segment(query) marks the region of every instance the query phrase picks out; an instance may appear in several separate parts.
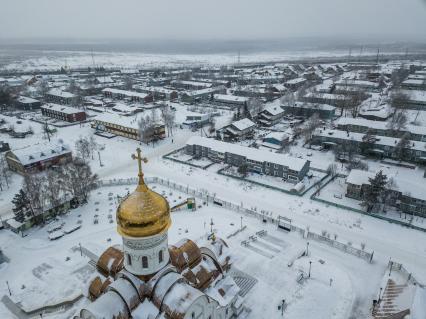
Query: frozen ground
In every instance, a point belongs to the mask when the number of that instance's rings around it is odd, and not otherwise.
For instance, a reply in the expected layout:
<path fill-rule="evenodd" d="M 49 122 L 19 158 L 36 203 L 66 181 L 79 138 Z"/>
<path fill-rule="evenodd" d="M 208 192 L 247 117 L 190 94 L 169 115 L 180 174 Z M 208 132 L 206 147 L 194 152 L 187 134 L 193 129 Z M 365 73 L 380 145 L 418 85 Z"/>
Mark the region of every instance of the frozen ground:
<path fill-rule="evenodd" d="M 73 68 L 93 66 L 93 57 L 97 65 L 107 67 L 131 68 L 140 67 L 182 67 L 200 65 L 221 65 L 234 64 L 238 62 L 237 52 L 233 53 L 213 54 L 160 54 L 113 52 L 98 52 L 76 51 L 46 51 L 40 52 L 36 52 L 27 56 L 9 55 L 7 51 L 0 51 L 0 62 L 5 61 L 4 69 L 29 71 L 40 70 L 56 70 L 66 65 Z M 261 52 L 250 54 L 242 54 L 240 57 L 240 63 L 244 63 L 291 60 L 299 60 L 305 58 L 340 57 L 347 55 L 347 50 L 336 50 L 314 51 L 304 51 L 270 52 Z M 364 53 L 365 56 L 376 54 L 367 50 Z"/>
<path fill-rule="evenodd" d="M 228 201 L 270 212 L 273 216 L 284 215 L 303 228 L 308 227 L 319 234 L 323 231 L 337 235 L 340 242 L 365 243 L 368 250 L 374 251 L 374 263 L 370 265 L 364 261 L 317 243 L 311 243 L 311 257 L 296 261 L 291 269 L 286 265 L 307 243 L 297 235 L 281 233 L 257 220 L 245 217 L 243 223 L 248 227 L 246 231 L 228 240 L 237 258 L 236 267 L 257 278 L 259 282 L 247 297 L 247 303 L 252 309 L 251 318 L 277 318 L 281 316 L 276 307 L 283 298 L 291 303 L 286 311 L 287 318 L 348 318 L 350 313 L 356 312 L 353 318 L 368 318 L 367 314 L 373 298 L 377 293 L 384 270 L 389 258 L 400 262 L 422 282 L 426 283 L 426 234 L 352 212 L 311 201 L 308 195 L 297 197 L 218 175 L 216 166 L 204 170 L 162 159 L 163 155 L 182 147 L 190 136 L 201 133 L 177 128 L 172 139 L 168 138 L 155 145 L 141 145 L 144 154 L 150 160 L 145 166 L 146 176 L 157 176 L 199 189 L 204 189 Z M 0 244 L 12 262 L 0 271 L 0 294 L 7 294 L 7 288 L 2 279 L 8 278 L 15 298 L 20 298 L 37 287 L 49 287 L 46 294 L 39 294 L 39 298 L 31 301 L 52 301 L 54 296 L 71 296 L 76 292 L 85 289 L 84 282 L 89 277 L 77 275 L 72 272 L 87 265 L 88 259 L 72 248 L 80 244 L 99 255 L 108 245 L 121 243 L 115 229 L 115 222 L 110 223 L 110 213 L 113 221 L 116 206 L 114 195 L 130 192 L 133 187 L 104 188 L 93 193 L 90 203 L 73 211 L 65 218 L 68 225 L 73 225 L 79 219 L 84 220 L 82 228 L 53 242 L 48 240 L 46 227 L 36 229 L 24 238 L 5 230 L 0 231 Z M 225 237 L 240 226 L 240 215 L 211 205 L 195 212 L 181 211 L 173 214 L 173 225 L 170 235 L 170 244 L 183 237 L 198 238 L 204 235 L 211 217 L 220 236 Z M 96 140 L 106 148 L 101 151 L 102 167 L 96 157 L 90 161 L 93 170 L 103 179 L 136 177 L 137 166 L 130 156 L 140 144 L 136 141 L 117 137 L 110 140 L 95 136 Z M 285 242 L 285 247 L 272 243 L 267 244 L 280 252 L 272 250 L 273 258 L 268 258 L 242 246 L 241 242 L 260 229 L 266 229 L 274 236 Z M 59 129 L 54 139 L 61 139 L 72 148 L 79 137 L 94 134 L 88 123 Z M 33 127 L 35 134 L 25 139 L 12 139 L 7 135 L 1 133 L 0 138 L 10 143 L 13 149 L 45 141 L 40 124 L 23 120 L 23 125 Z M 331 152 L 318 152 L 294 145 L 290 153 L 306 156 L 311 152 L 312 167 L 325 168 L 335 159 Z M 0 193 L 0 213 L 3 218 L 10 214 L 11 204 L 7 205 L 20 186 L 20 177 L 14 174 L 11 189 Z M 307 271 L 309 259 L 312 263 L 312 279 L 299 286 L 295 280 L 300 270 Z M 54 269 L 40 279 L 34 276 L 33 270 L 44 264 L 54 265 Z M 163 189 L 173 205 L 186 195 Z M 369 161 L 370 170 L 381 167 L 381 162 Z M 0 315 L 6 313 L 0 302 Z M 66 313 L 52 318 L 67 318 Z M 332 288 L 329 287 L 329 278 L 333 279 Z M 96 214 L 99 224 L 93 224 Z M 0 318 L 12 318 L 8 313 Z"/>
<path fill-rule="evenodd" d="M 236 258 L 235 266 L 259 280 L 257 284 L 247 296 L 246 304 L 253 310 L 249 318 L 278 318 L 282 315 L 276 308 L 284 298 L 288 304 L 286 318 L 310 318 L 314 315 L 318 318 L 346 318 L 354 311 L 361 311 L 356 307 L 359 298 L 372 297 L 376 288 L 371 282 L 379 282 L 384 269 L 381 262 L 370 264 L 358 258 L 336 251 L 329 247 L 311 242 L 309 256 L 294 260 L 306 246 L 306 241 L 298 235 L 289 234 L 276 230 L 275 226 L 264 224 L 253 218 L 243 217 L 243 225 L 248 227 L 236 236 L 227 240 Z M 0 272 L 4 278 L 8 278 L 12 293 L 12 299 L 29 309 L 67 299 L 86 291 L 87 283 L 95 274 L 87 264 L 88 258 L 79 254 L 79 244 L 98 255 L 109 245 L 120 244 L 121 240 L 115 229 L 115 222 L 110 223 L 108 215 L 116 210 L 116 196 L 125 194 L 135 186 L 103 187 L 94 192 L 88 204 L 72 211 L 63 218 L 66 224 L 73 224 L 82 219 L 82 228 L 55 241 L 49 241 L 47 237 L 47 226 L 35 229 L 23 238 L 8 231 L 0 232 L 0 238 L 5 248 L 5 254 L 11 258 L 11 263 Z M 211 218 L 218 236 L 225 238 L 240 227 L 241 220 L 237 213 L 213 206 L 204 206 L 199 201 L 196 206 L 203 206 L 194 212 L 185 210 L 172 213 L 173 225 L 169 233 L 169 240 L 171 244 L 183 238 L 200 239 L 210 228 Z M 269 258 L 250 249 L 240 246 L 241 242 L 262 229 L 268 230 L 268 236 L 252 245 L 273 257 Z M 185 195 L 158 185 L 151 185 L 156 191 L 165 195 L 173 203 L 184 199 Z M 90 301 L 83 299 L 71 309 L 63 313 L 56 314 L 55 318 L 67 318 L 83 304 Z M 309 261 L 312 261 L 311 277 L 298 284 L 297 279 L 301 273 L 309 274 Z M 366 274 L 361 280 L 355 278 L 362 272 Z M 3 294 L 7 293 L 6 287 L 2 286 L 0 290 Z M 0 314 L 8 315 L 8 311 L 0 309 Z M 94 218 L 98 218 L 98 224 L 93 223 Z M 289 268 L 290 261 L 295 261 Z"/>

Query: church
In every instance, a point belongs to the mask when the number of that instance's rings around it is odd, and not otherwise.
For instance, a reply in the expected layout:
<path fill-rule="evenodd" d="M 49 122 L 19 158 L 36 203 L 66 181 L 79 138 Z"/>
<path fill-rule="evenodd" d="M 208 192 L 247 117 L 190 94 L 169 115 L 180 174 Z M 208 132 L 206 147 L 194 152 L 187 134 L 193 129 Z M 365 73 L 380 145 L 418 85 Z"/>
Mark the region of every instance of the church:
<path fill-rule="evenodd" d="M 226 242 L 212 234 L 208 240 L 198 245 L 190 239 L 184 239 L 173 245 L 168 245 L 168 230 L 171 226 L 170 207 L 166 199 L 152 190 L 145 184 L 142 169 L 142 162 L 147 160 L 141 157 L 141 150 L 137 148 L 137 155 L 131 156 L 138 161 L 139 171 L 139 181 L 135 191 L 127 196 L 118 207 L 116 215 L 118 232 L 123 240 L 122 246 L 109 247 L 100 257 L 97 263 L 99 274 L 91 283 L 89 289 L 89 298 L 93 301 L 78 312 L 74 319 L 218 319 L 237 318 L 244 310 L 242 297 L 239 295 L 240 289 L 229 273 L 233 260 Z"/>

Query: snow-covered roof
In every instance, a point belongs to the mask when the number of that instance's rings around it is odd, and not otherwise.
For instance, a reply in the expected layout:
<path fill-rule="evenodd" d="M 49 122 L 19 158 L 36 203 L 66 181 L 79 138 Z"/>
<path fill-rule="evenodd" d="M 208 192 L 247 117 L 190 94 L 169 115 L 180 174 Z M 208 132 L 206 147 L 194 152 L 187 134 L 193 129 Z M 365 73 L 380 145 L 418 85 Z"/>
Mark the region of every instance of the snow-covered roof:
<path fill-rule="evenodd" d="M 426 194 L 426 184 L 422 176 L 414 173 L 400 174 L 397 170 L 384 167 L 379 170 L 382 170 L 383 174 L 387 176 L 389 181 L 390 177 L 394 182 L 390 189 L 401 192 L 403 194 L 409 194 L 412 198 L 424 199 L 424 194 Z M 375 178 L 376 172 L 365 171 L 361 170 L 353 169 L 346 178 L 346 182 L 351 184 L 358 185 L 369 184 L 369 178 Z"/>
<path fill-rule="evenodd" d="M 174 80 L 176 81 L 172 81 L 171 84 L 180 84 L 190 86 L 201 87 L 208 88 L 212 87 L 212 84 L 210 83 L 200 82 L 194 81 L 178 80 Z"/>
<path fill-rule="evenodd" d="M 70 148 L 66 145 L 62 144 L 48 143 L 44 143 L 42 144 L 38 144 L 29 146 L 25 148 L 13 150 L 12 152 L 23 165 L 29 165 L 40 161 L 49 159 L 58 156 L 66 154 L 71 153 Z"/>
<path fill-rule="evenodd" d="M 28 104 L 40 102 L 38 100 L 31 98 L 23 96 L 19 96 L 17 99 L 18 102 L 24 104 Z"/>
<path fill-rule="evenodd" d="M 73 107 L 62 105 L 50 103 L 42 106 L 40 107 L 43 109 L 48 109 L 63 113 L 68 114 L 74 114 L 84 112 L 84 111 Z"/>
<path fill-rule="evenodd" d="M 66 92 L 55 88 L 50 90 L 49 90 L 47 94 L 63 98 L 74 98 L 77 97 L 73 94 L 69 92 Z"/>
<path fill-rule="evenodd" d="M 308 109 L 314 109 L 328 111 L 332 111 L 336 109 L 334 106 L 327 104 L 316 103 L 302 102 L 296 102 L 294 106 L 286 106 L 289 107 L 294 107 Z"/>
<path fill-rule="evenodd" d="M 409 96 L 409 100 L 412 101 L 426 102 L 426 91 L 422 90 L 401 90 L 401 92 L 408 95 Z"/>
<path fill-rule="evenodd" d="M 112 113 L 106 112 L 105 113 L 99 114 L 94 120 L 121 126 L 128 128 L 137 129 L 135 130 L 139 129 L 139 127 L 138 123 L 139 121 L 144 115 L 140 113 L 130 116 L 120 115 L 116 113 Z"/>
<path fill-rule="evenodd" d="M 112 88 L 106 88 L 101 91 L 103 92 L 107 92 L 112 94 L 116 94 L 123 95 L 127 97 L 135 97 L 142 98 L 142 99 L 146 98 L 149 94 L 145 93 L 135 92 L 133 91 L 123 90 Z"/>
<path fill-rule="evenodd" d="M 256 124 L 249 119 L 248 118 L 244 118 L 244 119 L 239 120 L 232 123 L 231 125 L 241 131 L 242 131 L 255 126 Z"/>
<path fill-rule="evenodd" d="M 347 133 L 346 131 L 327 129 L 325 130 L 319 129 L 314 132 L 314 136 L 321 136 L 339 139 L 346 140 L 352 140 L 360 142 L 362 141 L 365 134 L 352 132 Z M 400 140 L 399 138 L 395 138 L 386 136 L 376 136 L 376 140 L 375 144 L 378 145 L 390 146 L 394 147 Z M 426 150 L 426 143 L 418 141 L 410 141 L 410 149 L 425 152 Z"/>
<path fill-rule="evenodd" d="M 263 139 L 274 139 L 279 141 L 283 141 L 289 139 L 289 135 L 287 133 L 283 132 L 270 132 L 270 133 L 266 135 Z"/>
<path fill-rule="evenodd" d="M 203 89 L 190 91 L 186 91 L 184 94 L 188 96 L 197 96 L 212 93 L 227 89 L 223 86 L 218 86 L 216 87 L 211 87 Z"/>
<path fill-rule="evenodd" d="M 355 118 L 341 117 L 334 122 L 337 125 L 353 125 L 366 127 L 373 128 L 380 130 L 389 130 L 387 122 L 380 121 L 376 121 L 360 118 Z M 411 124 L 405 126 L 407 127 L 402 131 L 408 131 L 412 133 L 422 135 L 426 135 L 426 127 L 424 126 L 410 125 Z"/>
<path fill-rule="evenodd" d="M 149 86 L 134 86 L 135 89 L 139 89 L 143 91 L 152 92 L 154 92 L 166 94 L 170 94 L 177 91 L 174 90 L 161 87 Z"/>
<path fill-rule="evenodd" d="M 249 98 L 245 97 L 231 95 L 223 94 L 213 94 L 215 95 L 213 97 L 215 101 L 225 102 L 229 102 L 244 103 L 249 101 Z"/>
<path fill-rule="evenodd" d="M 263 112 L 267 112 L 274 116 L 283 113 L 284 111 L 280 106 L 274 105 L 267 105 L 263 110 Z"/>
<path fill-rule="evenodd" d="M 245 157 L 248 159 L 260 162 L 267 162 L 277 164 L 288 167 L 292 170 L 297 171 L 301 171 L 308 161 L 307 160 L 291 157 L 287 155 L 275 153 L 264 150 L 252 148 L 235 144 L 229 143 L 207 138 L 197 136 L 193 136 L 188 140 L 187 145 L 198 145 L 202 146 L 207 147 L 215 151 L 222 153 L 226 153 L 237 154 Z"/>
<path fill-rule="evenodd" d="M 102 77 L 97 77 L 96 80 L 100 83 L 104 84 L 108 83 L 112 83 L 115 81 L 109 76 L 104 76 Z"/>
<path fill-rule="evenodd" d="M 287 84 L 298 84 L 306 82 L 306 79 L 304 78 L 294 78 L 296 79 L 292 79 L 285 82 Z"/>

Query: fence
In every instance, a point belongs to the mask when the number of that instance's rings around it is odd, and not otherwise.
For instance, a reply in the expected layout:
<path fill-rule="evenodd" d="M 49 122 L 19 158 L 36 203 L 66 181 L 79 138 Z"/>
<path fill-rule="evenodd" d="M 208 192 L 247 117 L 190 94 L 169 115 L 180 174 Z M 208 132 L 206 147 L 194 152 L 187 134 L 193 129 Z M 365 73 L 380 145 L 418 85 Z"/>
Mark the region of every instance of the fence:
<path fill-rule="evenodd" d="M 403 264 L 392 261 L 389 261 L 388 267 L 390 270 L 391 271 L 396 271 L 400 272 L 403 276 L 407 277 L 407 282 L 412 284 L 417 285 L 423 288 L 425 287 L 424 285 L 417 281 L 413 275 L 403 266 Z"/>
<path fill-rule="evenodd" d="M 240 204 L 229 202 L 217 197 L 206 190 L 197 190 L 184 185 L 157 177 L 146 177 L 145 182 L 150 183 L 159 184 L 201 199 L 209 203 L 220 206 L 244 215 L 277 225 L 281 229 L 283 225 L 291 231 L 296 231 L 301 234 L 304 239 L 307 234 L 307 237 L 320 242 L 328 244 L 330 246 L 371 262 L 373 257 L 373 253 L 369 253 L 341 243 L 336 241 L 309 231 L 306 233 L 305 229 L 299 227 L 291 224 L 290 220 L 280 215 L 276 218 L 267 215 L 254 209 L 245 208 Z M 101 180 L 97 183 L 99 187 L 109 186 L 130 185 L 134 185 L 138 182 L 138 178 L 130 178 L 126 179 Z M 290 222 L 286 222 L 287 219 Z"/>
<path fill-rule="evenodd" d="M 323 243 L 347 253 L 351 254 L 355 256 L 366 260 L 369 262 L 371 262 L 373 258 L 374 252 L 370 253 L 360 249 L 355 248 L 351 246 L 337 241 L 321 235 L 311 232 L 307 231 L 307 237 L 308 239 L 312 239 Z"/>
<path fill-rule="evenodd" d="M 355 208 L 326 200 L 317 197 L 319 191 L 321 191 L 330 183 L 335 179 L 339 177 L 345 177 L 347 176 L 342 174 L 338 174 L 334 176 L 321 186 L 321 188 L 311 195 L 310 199 L 321 203 L 326 205 L 330 205 L 342 209 L 347 210 L 365 215 L 379 219 L 384 220 L 390 223 L 393 223 L 410 228 L 421 231 L 426 232 L 426 228 L 424 228 L 405 222 L 390 218 L 383 216 L 378 213 L 372 212 L 366 212 L 360 209 Z"/>

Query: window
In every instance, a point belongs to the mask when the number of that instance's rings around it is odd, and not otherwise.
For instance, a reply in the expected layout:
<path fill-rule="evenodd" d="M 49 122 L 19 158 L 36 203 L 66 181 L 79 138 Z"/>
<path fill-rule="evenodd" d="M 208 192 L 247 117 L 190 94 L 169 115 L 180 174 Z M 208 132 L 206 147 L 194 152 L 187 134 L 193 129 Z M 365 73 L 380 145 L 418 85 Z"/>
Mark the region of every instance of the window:
<path fill-rule="evenodd" d="M 132 265 L 131 255 L 127 255 L 128 263 L 128 265 Z"/>
<path fill-rule="evenodd" d="M 163 250 L 160 250 L 159 253 L 159 263 L 162 263 L 163 261 Z"/>
<path fill-rule="evenodd" d="M 148 258 L 147 256 L 143 256 L 142 259 L 142 267 L 144 268 L 148 268 Z"/>

